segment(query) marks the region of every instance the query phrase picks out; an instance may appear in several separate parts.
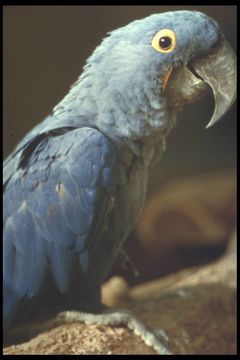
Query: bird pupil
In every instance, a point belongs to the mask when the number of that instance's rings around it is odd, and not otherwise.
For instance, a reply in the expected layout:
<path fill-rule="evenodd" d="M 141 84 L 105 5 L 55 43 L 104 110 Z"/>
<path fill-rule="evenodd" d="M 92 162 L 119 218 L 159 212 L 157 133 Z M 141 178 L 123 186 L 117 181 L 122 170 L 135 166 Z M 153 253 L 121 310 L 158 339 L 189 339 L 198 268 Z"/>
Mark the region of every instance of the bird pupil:
<path fill-rule="evenodd" d="M 160 47 L 164 49 L 166 49 L 170 47 L 172 42 L 170 37 L 166 36 L 162 37 L 160 39 Z"/>

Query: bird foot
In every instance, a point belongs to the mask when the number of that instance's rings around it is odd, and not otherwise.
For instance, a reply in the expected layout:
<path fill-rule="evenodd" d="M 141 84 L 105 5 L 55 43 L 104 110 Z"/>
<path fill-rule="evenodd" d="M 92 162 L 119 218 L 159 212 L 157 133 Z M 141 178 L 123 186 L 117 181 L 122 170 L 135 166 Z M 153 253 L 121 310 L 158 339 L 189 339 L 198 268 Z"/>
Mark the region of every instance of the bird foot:
<path fill-rule="evenodd" d="M 97 314 L 87 313 L 75 311 L 66 311 L 58 314 L 54 321 L 55 326 L 66 323 L 79 322 L 83 322 L 86 324 L 96 324 L 112 326 L 125 326 L 132 330 L 133 332 L 143 340 L 146 345 L 152 347 L 158 354 L 165 355 L 170 355 L 171 353 L 166 346 L 162 344 L 158 337 L 154 332 L 149 330 L 143 323 L 134 316 L 134 314 L 127 310 L 109 310 L 106 312 L 101 314 Z M 158 331 L 158 335 L 163 337 L 166 343 L 166 335 L 163 336 L 163 331 Z"/>

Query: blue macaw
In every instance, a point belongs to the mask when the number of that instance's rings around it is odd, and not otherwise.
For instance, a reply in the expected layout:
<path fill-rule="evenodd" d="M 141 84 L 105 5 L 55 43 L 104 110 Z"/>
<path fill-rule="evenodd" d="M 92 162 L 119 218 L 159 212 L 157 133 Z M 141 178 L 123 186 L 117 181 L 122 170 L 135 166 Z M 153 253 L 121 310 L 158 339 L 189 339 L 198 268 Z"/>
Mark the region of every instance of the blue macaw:
<path fill-rule="evenodd" d="M 69 310 L 69 319 L 76 320 L 78 312 L 96 313 L 101 311 L 101 285 L 108 274 L 125 240 L 135 224 L 143 206 L 147 187 L 149 167 L 159 160 L 165 148 L 165 138 L 175 123 L 178 110 L 186 104 L 197 100 L 212 88 L 215 101 L 215 110 L 209 125 L 215 123 L 232 105 L 236 96 L 236 62 L 235 55 L 216 22 L 205 14 L 195 11 L 175 11 L 152 15 L 110 32 L 88 59 L 81 75 L 68 93 L 47 118 L 28 133 L 4 162 L 4 246 L 3 313 L 4 331 L 7 335 L 13 327 L 30 320 L 41 307 L 52 309 L 56 313 Z M 160 353 L 168 352 L 157 345 L 148 335 L 146 342 L 153 346 Z M 117 322 L 113 314 L 108 314 L 110 322 Z M 130 315 L 122 314 L 128 324 Z"/>

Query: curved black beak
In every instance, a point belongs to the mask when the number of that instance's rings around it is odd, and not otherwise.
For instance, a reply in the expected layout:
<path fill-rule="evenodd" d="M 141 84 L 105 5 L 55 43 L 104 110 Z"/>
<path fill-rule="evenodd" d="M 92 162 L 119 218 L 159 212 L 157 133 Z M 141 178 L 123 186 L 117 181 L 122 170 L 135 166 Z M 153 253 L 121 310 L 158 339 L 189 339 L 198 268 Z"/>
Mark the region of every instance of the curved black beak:
<path fill-rule="evenodd" d="M 213 52 L 201 58 L 194 60 L 191 65 L 198 76 L 211 87 L 214 96 L 215 104 L 215 109 L 211 119 L 207 126 L 207 128 L 214 124 L 225 114 L 232 105 L 236 98 L 236 88 L 237 80 L 236 57 L 234 52 L 230 45 L 225 38 L 223 34 L 218 45 Z"/>
<path fill-rule="evenodd" d="M 193 103 L 203 96 L 209 93 L 209 87 L 211 87 L 215 102 L 215 109 L 211 119 L 207 126 L 209 127 L 216 123 L 228 110 L 232 105 L 236 98 L 236 84 L 237 82 L 236 57 L 234 52 L 230 45 L 222 34 L 217 46 L 209 53 L 201 57 L 193 59 L 187 66 L 181 66 L 173 70 L 173 71 L 167 84 L 165 92 L 167 99 L 169 108 L 174 108 L 181 107 L 189 103 Z"/>

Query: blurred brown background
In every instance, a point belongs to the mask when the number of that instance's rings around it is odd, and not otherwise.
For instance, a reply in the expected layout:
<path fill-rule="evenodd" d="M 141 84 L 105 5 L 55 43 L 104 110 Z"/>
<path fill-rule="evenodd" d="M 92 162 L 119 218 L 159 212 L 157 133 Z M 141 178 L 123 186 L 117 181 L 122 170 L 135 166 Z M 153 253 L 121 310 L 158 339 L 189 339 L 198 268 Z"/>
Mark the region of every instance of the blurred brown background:
<path fill-rule="evenodd" d="M 86 59 L 100 42 L 107 32 L 137 19 L 158 12 L 183 9 L 200 10 L 213 17 L 218 21 L 232 46 L 236 51 L 236 6 L 4 6 L 4 13 L 4 157 L 10 152 L 27 131 L 43 119 L 67 92 L 70 86 L 80 74 Z M 156 183 L 169 178 L 201 172 L 211 169 L 218 169 L 235 166 L 236 158 L 236 105 L 232 108 L 222 121 L 208 130 L 204 130 L 213 110 L 213 99 L 204 99 L 196 106 L 189 106 L 181 116 L 177 127 L 168 138 L 167 151 L 160 165 L 160 169 Z"/>

